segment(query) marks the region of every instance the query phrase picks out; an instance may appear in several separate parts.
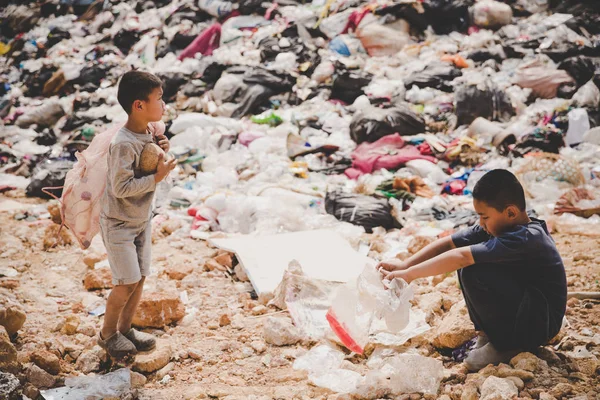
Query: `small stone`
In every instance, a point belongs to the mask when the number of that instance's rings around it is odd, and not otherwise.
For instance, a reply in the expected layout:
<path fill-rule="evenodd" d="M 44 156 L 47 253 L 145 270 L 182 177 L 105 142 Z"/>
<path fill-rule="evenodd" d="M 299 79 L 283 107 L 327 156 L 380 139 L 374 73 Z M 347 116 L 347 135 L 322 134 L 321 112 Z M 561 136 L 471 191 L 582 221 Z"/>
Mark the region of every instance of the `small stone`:
<path fill-rule="evenodd" d="M 47 251 L 58 246 L 70 246 L 74 244 L 74 240 L 72 235 L 67 229 L 63 229 L 58 225 L 48 225 L 44 232 L 43 241 L 43 247 L 44 251 Z"/>
<path fill-rule="evenodd" d="M 231 320 L 228 314 L 222 314 L 219 319 L 219 326 L 222 327 L 227 326 L 231 324 Z"/>
<path fill-rule="evenodd" d="M 156 379 L 159 380 L 163 378 L 168 374 L 174 369 L 175 365 L 172 361 L 165 366 L 159 370 L 156 374 Z"/>
<path fill-rule="evenodd" d="M 260 354 L 264 353 L 267 349 L 266 343 L 260 340 L 255 340 L 250 343 L 250 345 L 256 352 L 256 353 Z"/>
<path fill-rule="evenodd" d="M 234 316 L 231 322 L 231 327 L 238 330 L 241 330 L 245 328 L 245 325 L 243 316 L 239 314 L 238 314 Z"/>
<path fill-rule="evenodd" d="M 35 365 L 31 365 L 27 370 L 27 380 L 32 384 L 38 388 L 49 388 L 53 387 L 56 381 L 54 377 L 47 372 Z"/>
<path fill-rule="evenodd" d="M 481 400 L 511 400 L 513 397 L 518 396 L 518 390 L 515 384 L 511 381 L 507 379 L 500 378 L 493 376 L 489 376 L 486 380 L 482 386 L 481 391 Z"/>
<path fill-rule="evenodd" d="M 421 310 L 426 314 L 426 320 L 429 324 L 433 320 L 434 316 L 442 313 L 443 297 L 441 293 L 437 292 L 433 292 L 424 294 L 418 297 L 418 305 Z"/>
<path fill-rule="evenodd" d="M 7 278 L 4 278 L 0 279 L 0 287 L 8 289 L 13 290 L 19 287 L 20 285 L 20 280 L 16 279 Z"/>
<path fill-rule="evenodd" d="M 250 357 L 254 355 L 254 351 L 251 347 L 245 346 L 242 349 L 242 354 L 244 358 L 246 358 Z"/>
<path fill-rule="evenodd" d="M 85 374 L 88 374 L 92 372 L 96 372 L 100 370 L 102 361 L 100 355 L 99 357 L 98 351 L 90 350 L 82 353 L 78 358 L 76 362 L 75 368 L 79 371 Z"/>
<path fill-rule="evenodd" d="M 23 391 L 23 395 L 26 396 L 31 399 L 38 399 L 41 394 L 39 389 L 29 383 L 28 383 L 24 386 Z M 2 393 L 1 389 L 0 388 L 0 393 Z"/>
<path fill-rule="evenodd" d="M 144 386 L 147 382 L 147 377 L 142 374 L 132 371 L 130 372 L 131 376 L 131 384 L 133 388 L 140 388 Z"/>
<path fill-rule="evenodd" d="M 238 279 L 242 282 L 247 282 L 250 280 L 249 279 L 241 264 L 237 264 L 234 268 L 234 272 Z"/>
<path fill-rule="evenodd" d="M 266 314 L 268 310 L 267 307 L 266 307 L 262 305 L 258 305 L 252 309 L 252 315 L 259 316 L 257 315 L 262 315 Z"/>
<path fill-rule="evenodd" d="M 224 253 L 214 258 L 215 261 L 221 265 L 230 269 L 231 269 L 233 265 L 232 256 L 230 253 Z"/>
<path fill-rule="evenodd" d="M 263 330 L 263 334 L 266 342 L 278 346 L 292 345 L 298 343 L 302 338 L 301 333 L 298 328 L 294 326 L 290 320 L 286 318 L 268 317 L 264 324 Z"/>
<path fill-rule="evenodd" d="M 90 291 L 95 290 L 109 289 L 113 287 L 112 280 L 112 274 L 110 268 L 100 268 L 98 269 L 92 270 L 86 273 L 83 280 L 83 284 L 86 290 Z"/>
<path fill-rule="evenodd" d="M 207 328 L 211 330 L 215 330 L 219 328 L 220 325 L 219 324 L 217 321 L 209 321 L 207 324 Z"/>
<path fill-rule="evenodd" d="M 85 335 L 89 337 L 95 337 L 97 332 L 96 333 L 96 328 L 90 323 L 84 323 L 80 324 L 77 330 L 77 334 L 78 333 Z"/>
<path fill-rule="evenodd" d="M 507 379 L 513 382 L 518 389 L 520 391 L 524 389 L 524 384 L 523 380 L 515 376 L 510 376 L 505 379 Z"/>
<path fill-rule="evenodd" d="M 195 268 L 195 264 L 189 259 L 185 259 L 173 264 L 170 264 L 165 270 L 165 272 L 170 279 L 177 280 L 182 280 L 189 275 L 193 273 Z"/>
<path fill-rule="evenodd" d="M 53 222 L 58 225 L 62 225 L 62 218 L 60 204 L 57 202 L 52 201 L 54 202 L 49 203 L 47 207 L 47 209 L 51 217 L 52 222 Z"/>
<path fill-rule="evenodd" d="M 132 367 L 135 371 L 148 374 L 157 371 L 166 366 L 169 362 L 171 358 L 172 352 L 171 347 L 166 343 L 161 345 L 157 345 L 157 349 L 150 353 L 149 354 L 137 355 L 134 363 Z"/>
<path fill-rule="evenodd" d="M 539 394 L 539 400 L 556 400 L 556 398 L 548 393 L 544 392 Z"/>
<path fill-rule="evenodd" d="M 204 266 L 205 270 L 210 271 L 220 271 L 224 272 L 228 270 L 226 267 L 220 264 L 215 260 L 214 259 L 210 259 L 205 262 Z"/>
<path fill-rule="evenodd" d="M 83 261 L 86 266 L 91 269 L 95 267 L 96 264 L 102 261 L 107 258 L 107 254 L 100 254 L 96 252 L 92 251 L 90 251 L 84 256 Z"/>
<path fill-rule="evenodd" d="M 561 398 L 565 396 L 569 395 L 573 393 L 573 386 L 569 384 L 565 383 L 558 383 L 550 392 L 551 395 L 557 398 Z"/>
<path fill-rule="evenodd" d="M 470 319 L 464 302 L 461 302 L 454 305 L 449 312 L 444 318 L 441 323 L 437 328 L 433 341 L 433 345 L 438 348 L 451 348 L 453 349 L 459 347 L 471 339 L 476 335 L 473 325 Z"/>
<path fill-rule="evenodd" d="M 20 391 L 21 385 L 19 379 L 14 375 L 10 373 L 0 371 L 0 399 L 14 400 L 22 398 Z"/>
<path fill-rule="evenodd" d="M 183 225 L 182 221 L 179 219 L 174 218 L 170 218 L 161 224 L 161 230 L 164 234 L 169 235 L 173 234 L 176 231 L 182 227 Z"/>
<path fill-rule="evenodd" d="M 554 350 L 549 347 L 542 347 L 537 350 L 537 355 L 541 360 L 545 361 L 549 364 L 556 364 L 561 363 L 561 360 Z"/>
<path fill-rule="evenodd" d="M 21 329 L 24 324 L 26 320 L 26 314 L 22 311 L 15 307 L 9 307 L 5 308 L 0 308 L 0 325 L 5 327 L 7 334 L 11 337 Z"/>
<path fill-rule="evenodd" d="M 202 351 L 198 349 L 189 349 L 188 352 L 189 357 L 194 360 L 200 360 L 203 358 L 202 353 Z"/>
<path fill-rule="evenodd" d="M 140 328 L 161 328 L 179 321 L 185 316 L 185 307 L 177 293 L 170 293 L 162 292 L 144 292 L 141 300 L 133 319 L 133 325 Z"/>
<path fill-rule="evenodd" d="M 18 354 L 16 349 L 10 340 L 9 336 L 6 332 L 6 329 L 2 326 L 0 326 L 0 370 L 6 372 L 17 373 L 21 370 L 21 366 L 18 360 Z"/>
<path fill-rule="evenodd" d="M 460 400 L 479 400 L 479 394 L 478 389 L 476 386 L 472 385 L 465 385 L 464 390 L 463 390 L 461 395 Z"/>
<path fill-rule="evenodd" d="M 517 355 L 510 361 L 510 365 L 517 369 L 521 369 L 526 371 L 535 372 L 543 367 L 548 367 L 547 363 L 534 355 L 528 352 L 524 352 Z"/>
<path fill-rule="evenodd" d="M 80 319 L 78 316 L 74 315 L 70 315 L 66 317 L 66 319 L 65 323 L 61 331 L 62 333 L 68 335 L 75 335 L 77 332 L 78 328 L 80 324 Z"/>
<path fill-rule="evenodd" d="M 45 371 L 53 375 L 58 375 L 61 371 L 60 362 L 58 357 L 54 354 L 46 350 L 35 350 L 30 356 L 30 361 Z"/>
<path fill-rule="evenodd" d="M 446 395 L 442 395 L 438 397 L 438 400 L 453 400 L 449 397 L 451 396 Z"/>

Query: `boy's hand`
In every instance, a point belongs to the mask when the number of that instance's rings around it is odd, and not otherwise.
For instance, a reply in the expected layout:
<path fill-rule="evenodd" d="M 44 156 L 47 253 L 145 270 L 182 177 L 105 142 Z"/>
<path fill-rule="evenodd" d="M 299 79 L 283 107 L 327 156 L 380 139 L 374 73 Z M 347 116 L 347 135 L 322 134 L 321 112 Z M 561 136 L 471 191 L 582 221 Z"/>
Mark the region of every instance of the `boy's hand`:
<path fill-rule="evenodd" d="M 156 136 L 157 141 L 158 145 L 162 148 L 165 153 L 168 153 L 170 149 L 170 143 L 168 139 L 164 134 L 161 134 Z"/>
<path fill-rule="evenodd" d="M 155 182 L 158 183 L 164 179 L 175 167 L 178 161 L 174 158 L 167 161 L 164 160 L 164 154 L 159 154 L 158 160 L 157 171 L 154 176 L 155 176 Z"/>
<path fill-rule="evenodd" d="M 398 259 L 389 259 L 391 260 L 386 260 L 381 262 L 377 265 L 377 269 L 380 270 L 384 270 L 389 272 L 399 270 L 404 270 L 408 268 L 409 266 L 405 262 Z"/>
<path fill-rule="evenodd" d="M 409 274 L 409 270 L 395 270 L 397 271 L 390 272 L 386 272 L 386 275 L 384 275 L 384 280 L 388 280 L 391 281 L 396 278 L 400 278 L 407 282 L 407 283 L 411 283 L 412 279 Z"/>

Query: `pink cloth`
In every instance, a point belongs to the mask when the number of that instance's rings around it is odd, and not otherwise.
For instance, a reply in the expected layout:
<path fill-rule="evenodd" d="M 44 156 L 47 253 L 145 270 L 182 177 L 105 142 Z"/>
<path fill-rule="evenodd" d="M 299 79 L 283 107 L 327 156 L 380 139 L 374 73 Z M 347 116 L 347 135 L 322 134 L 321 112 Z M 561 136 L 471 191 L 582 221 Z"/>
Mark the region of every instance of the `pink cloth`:
<path fill-rule="evenodd" d="M 189 44 L 178 57 L 179 60 L 194 57 L 198 53 L 205 55 L 212 55 L 213 51 L 219 47 L 221 34 L 221 26 L 218 22 L 203 31 L 192 43 Z"/>
<path fill-rule="evenodd" d="M 433 157 L 421 154 L 418 148 L 410 145 L 406 146 L 404 141 L 398 133 L 386 136 L 373 143 L 363 143 L 352 153 L 353 167 L 346 171 L 346 175 L 352 179 L 352 176 L 356 176 L 356 171 L 365 174 L 381 169 L 395 169 L 414 159 L 423 159 L 435 163 L 437 160 Z"/>

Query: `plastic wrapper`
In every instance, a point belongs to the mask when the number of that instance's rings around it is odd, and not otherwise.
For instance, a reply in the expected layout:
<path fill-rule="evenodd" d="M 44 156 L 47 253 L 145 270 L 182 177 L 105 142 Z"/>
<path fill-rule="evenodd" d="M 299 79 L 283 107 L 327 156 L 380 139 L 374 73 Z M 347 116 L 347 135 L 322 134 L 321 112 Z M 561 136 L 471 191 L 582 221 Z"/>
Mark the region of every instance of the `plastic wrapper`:
<path fill-rule="evenodd" d="M 515 74 L 514 83 L 524 88 L 530 88 L 536 96 L 547 99 L 556 97 L 559 87 L 564 84 L 569 84 L 574 82 L 573 78 L 564 70 L 552 69 L 543 65 L 539 60 L 535 60 L 520 67 Z"/>
<path fill-rule="evenodd" d="M 450 64 L 444 63 L 433 63 L 428 65 L 423 71 L 414 73 L 405 80 L 405 85 L 408 89 L 414 86 L 421 88 L 434 88 L 446 92 L 450 92 L 454 89 L 451 83 L 455 78 L 462 76 L 461 70 Z"/>
<path fill-rule="evenodd" d="M 117 398 L 123 395 L 127 395 L 131 389 L 131 374 L 129 369 L 123 368 L 105 375 L 70 377 L 65 379 L 65 387 L 58 388 L 47 390 L 41 392 L 44 399 L 49 400 L 72 400 L 110 398 Z"/>
<path fill-rule="evenodd" d="M 377 316 L 383 317 L 390 333 L 399 332 L 409 324 L 410 302 L 413 296 L 413 292 L 404 281 L 396 279 L 389 281 L 382 282 L 380 273 L 371 265 L 367 265 L 359 277 L 354 281 L 339 288 L 330 308 L 327 314 L 327 319 L 332 329 L 344 345 L 355 353 L 362 354 L 368 342 L 372 323 Z"/>
<path fill-rule="evenodd" d="M 507 4 L 496 1 L 488 0 L 483 0 L 477 2 L 471 9 L 473 23 L 476 25 L 484 28 L 493 29 L 502 27 L 511 23 L 513 15 L 511 7 Z"/>
<path fill-rule="evenodd" d="M 369 55 L 374 57 L 394 55 L 403 49 L 406 45 L 411 43 L 410 37 L 407 33 L 399 31 L 377 23 L 373 21 L 372 23 L 360 24 L 356 32 L 356 35 L 360 40 Z"/>

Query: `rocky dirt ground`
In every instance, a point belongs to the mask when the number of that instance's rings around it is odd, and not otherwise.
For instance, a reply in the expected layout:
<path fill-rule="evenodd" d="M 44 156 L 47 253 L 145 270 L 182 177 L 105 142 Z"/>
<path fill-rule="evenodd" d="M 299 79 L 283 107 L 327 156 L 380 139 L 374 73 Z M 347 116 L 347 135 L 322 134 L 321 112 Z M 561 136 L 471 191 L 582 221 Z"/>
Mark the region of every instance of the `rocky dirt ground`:
<path fill-rule="evenodd" d="M 218 398 L 223 399 L 341 399 L 345 397 L 311 385 L 305 372 L 292 369 L 293 361 L 312 346 L 295 336 L 291 325 L 283 347 L 273 344 L 277 339 L 264 335 L 264 327 L 275 317 L 290 322 L 285 312 L 261 305 L 253 296 L 251 285 L 230 272 L 232 258 L 208 247 L 204 242 L 181 238 L 173 233 L 180 225 L 171 219 L 156 225 L 154 231 L 153 265 L 156 273 L 148 280 L 140 312 L 135 322 L 160 338 L 157 350 L 147 355 L 139 355 L 133 365 L 135 390 L 127 397 L 153 400 Z M 103 304 L 110 286 L 110 273 L 94 264 L 102 263 L 103 254 L 80 250 L 68 232 L 58 233 L 58 226 L 49 219 L 16 220 L 24 216 L 18 211 L 0 211 L 0 324 L 5 326 L 6 334 L 0 325 L 0 370 L 12 372 L 21 379 L 25 394 L 34 399 L 38 389 L 62 385 L 66 376 L 116 370 L 95 343 L 95 336 L 102 318 L 88 313 Z M 442 360 L 447 371 L 438 395 L 407 394 L 399 398 L 487 399 L 532 398 L 544 400 L 555 398 L 600 399 L 599 357 L 600 353 L 600 299 L 569 299 L 567 315 L 568 323 L 552 346 L 543 347 L 535 354 L 522 354 L 507 365 L 486 368 L 477 374 L 467 374 L 462 364 L 454 362 L 446 348 L 458 345 L 474 335 L 460 300 L 460 294 L 455 277 L 417 282 L 415 304 L 424 310 L 433 329 L 404 345 L 418 349 L 421 354 Z M 555 238 L 565 262 L 570 291 L 587 292 L 600 291 L 600 238 L 557 234 Z M 0 196 L 0 204 L 9 200 L 33 204 L 46 204 L 38 200 L 27 199 L 15 191 Z M 365 357 L 349 357 L 348 368 L 360 369 Z"/>

